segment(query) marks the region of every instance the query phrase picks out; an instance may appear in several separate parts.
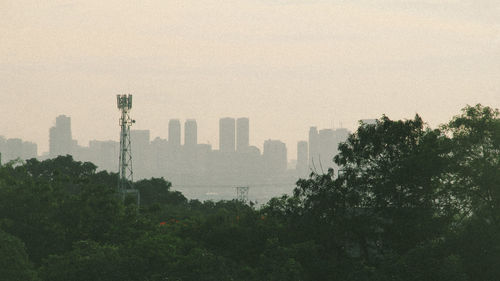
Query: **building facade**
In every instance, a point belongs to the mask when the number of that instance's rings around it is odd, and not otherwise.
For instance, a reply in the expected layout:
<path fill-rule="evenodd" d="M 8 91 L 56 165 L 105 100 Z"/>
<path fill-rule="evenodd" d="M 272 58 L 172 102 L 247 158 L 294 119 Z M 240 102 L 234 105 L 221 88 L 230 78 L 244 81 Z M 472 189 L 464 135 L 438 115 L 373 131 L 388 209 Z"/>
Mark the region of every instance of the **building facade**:
<path fill-rule="evenodd" d="M 184 128 L 184 134 L 185 132 L 184 139 L 184 145 L 188 147 L 195 147 L 197 144 L 197 124 L 196 120 L 192 119 L 189 119 L 185 121 Z"/>
<path fill-rule="evenodd" d="M 172 119 L 169 121 L 168 132 L 168 141 L 171 146 L 180 146 L 181 144 L 181 129 L 180 120 L 176 119 Z"/>
<path fill-rule="evenodd" d="M 237 128 L 236 137 L 236 149 L 241 152 L 247 150 L 249 146 L 249 118 L 238 118 L 236 124 L 236 130 Z"/>
<path fill-rule="evenodd" d="M 219 121 L 219 150 L 224 153 L 230 153 L 235 151 L 235 120 L 236 119 L 227 117 L 225 118 L 221 118 Z"/>
<path fill-rule="evenodd" d="M 59 115 L 56 119 L 55 126 L 51 127 L 49 131 L 49 156 L 52 158 L 61 155 L 73 155 L 73 150 L 74 142 L 72 138 L 71 123 L 71 118 L 65 115 Z"/>

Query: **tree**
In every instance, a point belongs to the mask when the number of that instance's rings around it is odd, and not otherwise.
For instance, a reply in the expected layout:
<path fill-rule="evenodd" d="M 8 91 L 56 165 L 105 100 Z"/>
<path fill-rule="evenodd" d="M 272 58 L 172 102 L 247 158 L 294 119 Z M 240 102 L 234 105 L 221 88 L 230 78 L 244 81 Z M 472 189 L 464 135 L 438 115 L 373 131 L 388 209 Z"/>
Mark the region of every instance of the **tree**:
<path fill-rule="evenodd" d="M 498 110 L 478 104 L 474 106 L 468 106 L 462 110 L 462 114 L 454 117 L 444 128 L 452 137 L 452 149 L 450 155 L 453 164 L 446 178 L 446 182 L 452 192 L 452 196 L 461 208 L 460 219 L 457 224 L 458 237 L 455 242 L 456 253 L 464 259 L 464 267 L 471 280 L 492 280 L 498 278 L 500 271 L 497 265 L 500 258 L 500 210 L 500 114 Z"/>
<path fill-rule="evenodd" d="M 1 230 L 0 231 L 0 281 L 26 281 L 37 280 L 36 273 L 33 268 L 33 266 L 29 260 L 25 250 L 24 243 L 19 239 Z"/>
<path fill-rule="evenodd" d="M 141 205 L 148 206 L 156 203 L 161 205 L 166 204 L 174 204 L 174 205 L 187 203 L 187 199 L 178 191 L 170 191 L 172 184 L 164 179 L 162 178 L 153 178 L 137 181 L 139 182 L 134 183 L 134 187 L 140 191 L 140 195 Z"/>
<path fill-rule="evenodd" d="M 41 162 L 35 159 L 27 160 L 25 164 L 14 166 L 4 166 L 0 168 L 0 223 L 5 230 L 17 236 L 25 243 L 28 254 L 33 262 L 38 265 L 46 257 L 51 254 L 60 254 L 71 250 L 73 242 L 90 239 L 101 242 L 109 242 L 121 239 L 127 235 L 132 220 L 116 195 L 116 176 L 105 172 L 96 173 L 96 168 L 93 164 L 73 161 L 72 156 L 62 156 Z"/>
<path fill-rule="evenodd" d="M 75 281 L 101 281 L 124 280 L 130 280 L 126 274 L 122 269 L 121 264 L 121 257 L 119 253 L 119 248 L 115 246 L 105 245 L 101 245 L 92 241 L 81 241 L 74 244 L 74 250 L 60 255 L 52 255 L 45 261 L 44 265 L 41 269 L 41 275 L 43 280 L 60 281 L 72 280 Z"/>
<path fill-rule="evenodd" d="M 338 181 L 342 188 L 347 189 L 357 201 L 358 213 L 369 214 L 380 235 L 380 241 L 367 241 L 373 245 L 381 245 L 378 250 L 400 253 L 404 253 L 414 247 L 419 243 L 439 237 L 444 233 L 453 215 L 446 204 L 447 200 L 441 200 L 442 188 L 440 177 L 447 168 L 449 164 L 447 157 L 449 150 L 449 140 L 438 130 L 432 130 L 424 128 L 424 122 L 417 114 L 413 120 L 393 121 L 384 116 L 373 125 L 361 125 L 355 133 L 349 136 L 348 140 L 339 146 L 340 153 L 335 157 L 335 161 L 340 168 Z"/>
<path fill-rule="evenodd" d="M 453 163 L 448 182 L 454 190 L 454 196 L 460 200 L 464 216 L 480 213 L 485 218 L 500 225 L 500 115 L 499 111 L 479 104 L 475 106 L 468 106 L 462 110 L 462 114 L 454 117 L 444 128 L 452 136 L 453 146 L 451 157 Z"/>

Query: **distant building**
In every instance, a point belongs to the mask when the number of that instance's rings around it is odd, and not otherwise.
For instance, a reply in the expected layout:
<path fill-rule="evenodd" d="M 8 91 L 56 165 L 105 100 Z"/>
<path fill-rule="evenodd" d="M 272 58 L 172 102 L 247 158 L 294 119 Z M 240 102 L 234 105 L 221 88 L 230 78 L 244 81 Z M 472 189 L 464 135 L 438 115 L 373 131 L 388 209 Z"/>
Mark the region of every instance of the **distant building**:
<path fill-rule="evenodd" d="M 185 126 L 184 133 L 185 133 L 184 140 L 184 145 L 188 147 L 195 147 L 197 144 L 197 125 L 196 120 L 192 119 L 188 119 L 187 121 L 186 119 L 184 126 Z"/>
<path fill-rule="evenodd" d="M 131 144 L 132 154 L 132 161 L 134 172 L 134 178 L 141 178 L 148 177 L 152 176 L 152 172 L 151 168 L 152 166 L 150 154 L 151 154 L 150 143 L 150 130 L 131 130 L 130 133 Z"/>
<path fill-rule="evenodd" d="M 23 142 L 22 145 L 22 153 L 21 158 L 25 160 L 28 159 L 35 158 L 38 156 L 37 145 L 36 143 L 30 142 Z"/>
<path fill-rule="evenodd" d="M 188 119 L 185 123 L 185 127 L 184 132 L 185 132 L 184 143 L 184 148 L 182 152 L 181 159 L 180 163 L 182 172 L 187 177 L 192 174 L 194 174 L 194 171 L 199 169 L 199 161 L 197 151 L 197 125 L 196 120 L 192 119 Z"/>
<path fill-rule="evenodd" d="M 299 141 L 297 144 L 297 159 L 296 170 L 298 175 L 301 176 L 306 176 L 308 172 L 308 143 L 305 141 Z"/>
<path fill-rule="evenodd" d="M 308 159 L 309 159 L 308 163 L 310 168 L 314 170 L 316 165 L 318 165 L 319 153 L 319 134 L 317 128 L 318 127 L 311 127 L 309 131 L 309 152 Z"/>
<path fill-rule="evenodd" d="M 329 168 L 336 168 L 336 164 L 334 162 L 334 158 L 338 153 L 338 145 L 342 142 L 346 141 L 349 135 L 349 131 L 343 127 L 335 130 L 331 129 L 323 129 L 318 132 L 317 127 L 311 127 L 309 133 L 309 168 L 318 173 L 326 173 Z"/>
<path fill-rule="evenodd" d="M 249 145 L 249 118 L 238 118 L 236 122 L 236 147 L 237 151 L 244 151 L 248 149 Z"/>
<path fill-rule="evenodd" d="M 344 142 L 348 139 L 350 132 L 348 129 L 344 128 L 339 128 L 334 131 L 334 141 L 338 144 L 335 146 L 337 150 L 338 149 L 338 145 L 339 143 Z"/>
<path fill-rule="evenodd" d="M 73 154 L 73 148 L 74 142 L 72 138 L 71 125 L 71 118 L 64 115 L 60 115 L 56 118 L 56 122 L 55 126 L 51 127 L 49 131 L 49 154 L 51 158 L 61 155 Z"/>
<path fill-rule="evenodd" d="M 0 143 L 1 163 L 5 163 L 12 160 L 18 159 L 24 160 L 38 157 L 37 156 L 37 144 L 30 142 L 26 142 L 18 138 L 5 139 L 3 136 L 0 136 Z"/>
<path fill-rule="evenodd" d="M 89 147 L 85 151 L 83 156 L 82 154 L 82 160 L 89 161 L 93 163 L 101 170 L 106 170 L 110 172 L 116 172 L 118 168 L 118 164 L 120 143 L 116 141 L 101 141 L 93 140 L 89 142 Z"/>
<path fill-rule="evenodd" d="M 167 171 L 169 162 L 170 162 L 169 155 L 169 149 L 168 140 L 157 137 L 151 142 L 150 148 L 151 146 L 151 158 L 150 160 L 153 166 L 153 176 L 158 177 L 165 176 Z"/>
<path fill-rule="evenodd" d="M 264 167 L 266 168 L 266 172 L 271 173 L 284 173 L 287 168 L 287 151 L 285 143 L 278 140 L 267 140 L 264 142 L 263 157 Z"/>
<path fill-rule="evenodd" d="M 377 120 L 378 119 L 363 119 L 359 120 L 360 122 L 361 123 L 369 125 L 375 125 Z"/>
<path fill-rule="evenodd" d="M 130 133 L 131 141 L 133 150 L 140 150 L 146 147 L 150 144 L 150 131 L 148 130 L 131 130 Z"/>
<path fill-rule="evenodd" d="M 176 147 L 181 145 L 181 128 L 180 121 L 177 119 L 172 119 L 169 121 L 168 132 L 168 141 L 171 146 L 175 146 Z"/>
<path fill-rule="evenodd" d="M 17 138 L 12 138 L 14 139 L 7 139 L 6 142 L 6 147 L 5 160 L 6 162 L 12 160 L 19 158 L 21 158 L 23 153 L 23 144 L 21 139 Z"/>
<path fill-rule="evenodd" d="M 196 151 L 197 157 L 197 170 L 200 174 L 201 176 L 205 177 L 208 170 L 210 156 L 212 153 L 212 146 L 209 144 L 198 144 L 197 147 Z"/>
<path fill-rule="evenodd" d="M 338 143 L 335 140 L 334 129 L 323 129 L 319 131 L 319 152 L 318 163 L 320 163 L 320 167 L 315 167 L 318 169 L 322 169 L 321 173 L 322 172 L 327 172 L 329 168 L 333 166 L 333 158 L 337 153 L 337 147 Z"/>
<path fill-rule="evenodd" d="M 221 118 L 219 121 L 219 150 L 222 152 L 234 152 L 235 150 L 235 120 L 236 119 L 227 117 L 228 118 Z"/>

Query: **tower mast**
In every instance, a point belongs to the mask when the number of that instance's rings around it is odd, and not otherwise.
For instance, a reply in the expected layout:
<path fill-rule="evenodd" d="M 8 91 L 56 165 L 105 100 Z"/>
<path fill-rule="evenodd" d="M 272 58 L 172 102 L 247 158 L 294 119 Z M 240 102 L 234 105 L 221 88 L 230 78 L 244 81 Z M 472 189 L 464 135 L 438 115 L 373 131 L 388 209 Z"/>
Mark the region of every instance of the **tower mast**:
<path fill-rule="evenodd" d="M 121 113 L 121 117 L 119 123 L 121 129 L 120 136 L 119 172 L 118 191 L 124 200 L 126 193 L 137 193 L 138 203 L 139 205 L 139 194 L 137 190 L 133 189 L 133 180 L 132 157 L 131 150 L 130 127 L 136 121 L 130 118 L 130 111 L 132 107 L 132 95 L 117 95 L 117 106 Z"/>

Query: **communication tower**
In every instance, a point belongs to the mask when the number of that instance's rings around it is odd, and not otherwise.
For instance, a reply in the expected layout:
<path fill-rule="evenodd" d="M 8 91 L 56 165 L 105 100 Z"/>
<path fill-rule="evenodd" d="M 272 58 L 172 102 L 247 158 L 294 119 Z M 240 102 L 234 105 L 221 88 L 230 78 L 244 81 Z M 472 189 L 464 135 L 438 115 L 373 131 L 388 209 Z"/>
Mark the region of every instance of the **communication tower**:
<path fill-rule="evenodd" d="M 130 127 L 136 121 L 130 118 L 130 111 L 132 107 L 132 95 L 117 95 L 117 106 L 121 113 L 121 117 L 119 123 L 121 129 L 120 138 L 119 170 L 118 190 L 123 199 L 124 199 L 127 193 L 136 193 L 138 207 L 140 202 L 139 193 L 136 189 L 133 189 L 133 180 L 132 157 L 131 150 Z"/>

